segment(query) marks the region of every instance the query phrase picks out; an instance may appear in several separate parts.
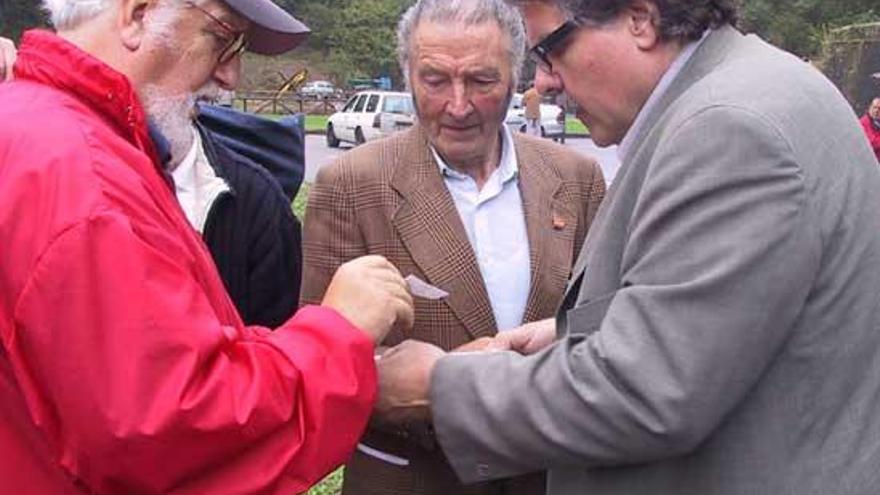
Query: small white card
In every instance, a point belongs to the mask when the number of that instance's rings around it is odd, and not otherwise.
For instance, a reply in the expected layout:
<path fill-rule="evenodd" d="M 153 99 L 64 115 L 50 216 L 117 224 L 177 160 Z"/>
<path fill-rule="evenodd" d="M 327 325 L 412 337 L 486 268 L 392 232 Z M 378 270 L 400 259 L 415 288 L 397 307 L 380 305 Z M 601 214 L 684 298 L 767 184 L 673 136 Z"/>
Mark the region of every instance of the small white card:
<path fill-rule="evenodd" d="M 419 297 L 431 300 L 437 300 L 449 296 L 449 293 L 441 289 L 431 285 L 424 281 L 413 275 L 410 275 L 405 278 L 409 289 L 413 296 Z"/>
<path fill-rule="evenodd" d="M 404 467 L 410 465 L 410 460 L 384 452 L 359 442 L 356 449 L 367 455 L 394 465 Z"/>

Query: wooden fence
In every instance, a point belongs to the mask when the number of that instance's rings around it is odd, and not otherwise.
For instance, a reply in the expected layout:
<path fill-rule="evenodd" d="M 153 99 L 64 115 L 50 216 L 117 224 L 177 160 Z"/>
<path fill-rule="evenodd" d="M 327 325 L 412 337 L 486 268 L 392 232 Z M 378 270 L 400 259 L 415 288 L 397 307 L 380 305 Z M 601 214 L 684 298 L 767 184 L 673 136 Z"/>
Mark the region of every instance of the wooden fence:
<path fill-rule="evenodd" d="M 346 100 L 346 95 L 338 95 L 323 97 L 311 97 L 294 94 L 287 94 L 279 95 L 274 91 L 250 91 L 246 92 L 237 92 L 233 99 L 233 106 L 247 112 L 260 113 L 283 114 L 303 113 L 310 114 L 329 115 L 342 108 Z"/>

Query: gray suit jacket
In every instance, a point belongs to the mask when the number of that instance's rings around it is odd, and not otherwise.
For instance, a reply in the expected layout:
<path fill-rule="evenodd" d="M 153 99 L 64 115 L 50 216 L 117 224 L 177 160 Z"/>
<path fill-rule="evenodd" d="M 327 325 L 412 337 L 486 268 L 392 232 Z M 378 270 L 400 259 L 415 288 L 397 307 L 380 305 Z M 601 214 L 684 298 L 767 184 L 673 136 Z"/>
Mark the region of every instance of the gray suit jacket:
<path fill-rule="evenodd" d="M 538 355 L 523 358 L 511 352 L 442 358 L 432 378 L 432 406 L 438 439 L 462 479 L 472 481 L 549 468 L 549 494 L 751 494 L 877 494 L 880 486 L 880 174 L 850 108 L 833 86 L 811 67 L 757 39 L 725 27 L 710 34 L 651 113 L 631 149 L 590 230 L 557 320 L 561 341 Z"/>

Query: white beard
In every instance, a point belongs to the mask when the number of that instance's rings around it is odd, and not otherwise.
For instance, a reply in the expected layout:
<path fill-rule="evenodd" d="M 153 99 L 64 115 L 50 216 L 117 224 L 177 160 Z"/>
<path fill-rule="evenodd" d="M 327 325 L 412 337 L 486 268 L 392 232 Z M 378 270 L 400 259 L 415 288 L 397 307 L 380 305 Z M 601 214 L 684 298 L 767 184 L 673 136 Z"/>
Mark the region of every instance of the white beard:
<path fill-rule="evenodd" d="M 219 90 L 215 83 L 209 82 L 195 93 L 171 94 L 158 85 L 150 84 L 141 88 L 140 95 L 147 114 L 153 123 L 168 141 L 170 145 L 172 158 L 168 168 L 173 170 L 187 154 L 194 141 L 193 130 L 193 122 L 196 116 L 196 109 L 195 105 L 197 100 L 215 98 Z"/>

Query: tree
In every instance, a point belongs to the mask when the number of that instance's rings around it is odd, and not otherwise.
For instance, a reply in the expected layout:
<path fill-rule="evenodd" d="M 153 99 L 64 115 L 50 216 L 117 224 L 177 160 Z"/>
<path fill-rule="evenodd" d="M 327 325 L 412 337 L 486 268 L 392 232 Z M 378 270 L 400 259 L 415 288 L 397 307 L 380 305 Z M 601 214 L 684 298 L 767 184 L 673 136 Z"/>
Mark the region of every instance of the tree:
<path fill-rule="evenodd" d="M 45 14 L 41 9 L 38 1 L 32 0 L 2 0 L 0 3 L 0 36 L 6 37 L 15 41 L 19 40 L 22 32 L 27 29 L 40 26 L 45 26 L 47 21 Z"/>
<path fill-rule="evenodd" d="M 320 0 L 302 1 L 284 0 L 279 3 L 311 27 L 312 33 L 306 46 L 318 54 L 337 80 L 344 82 L 352 78 L 371 78 L 386 74 L 396 81 L 401 80 L 396 54 L 396 26 L 402 13 L 412 4 L 414 0 Z"/>
<path fill-rule="evenodd" d="M 774 44 L 803 57 L 814 58 L 819 52 L 822 40 L 827 31 L 834 28 L 857 23 L 880 21 L 880 6 L 876 0 L 744 0 L 742 15 L 742 27 L 749 32 L 755 32 Z"/>

